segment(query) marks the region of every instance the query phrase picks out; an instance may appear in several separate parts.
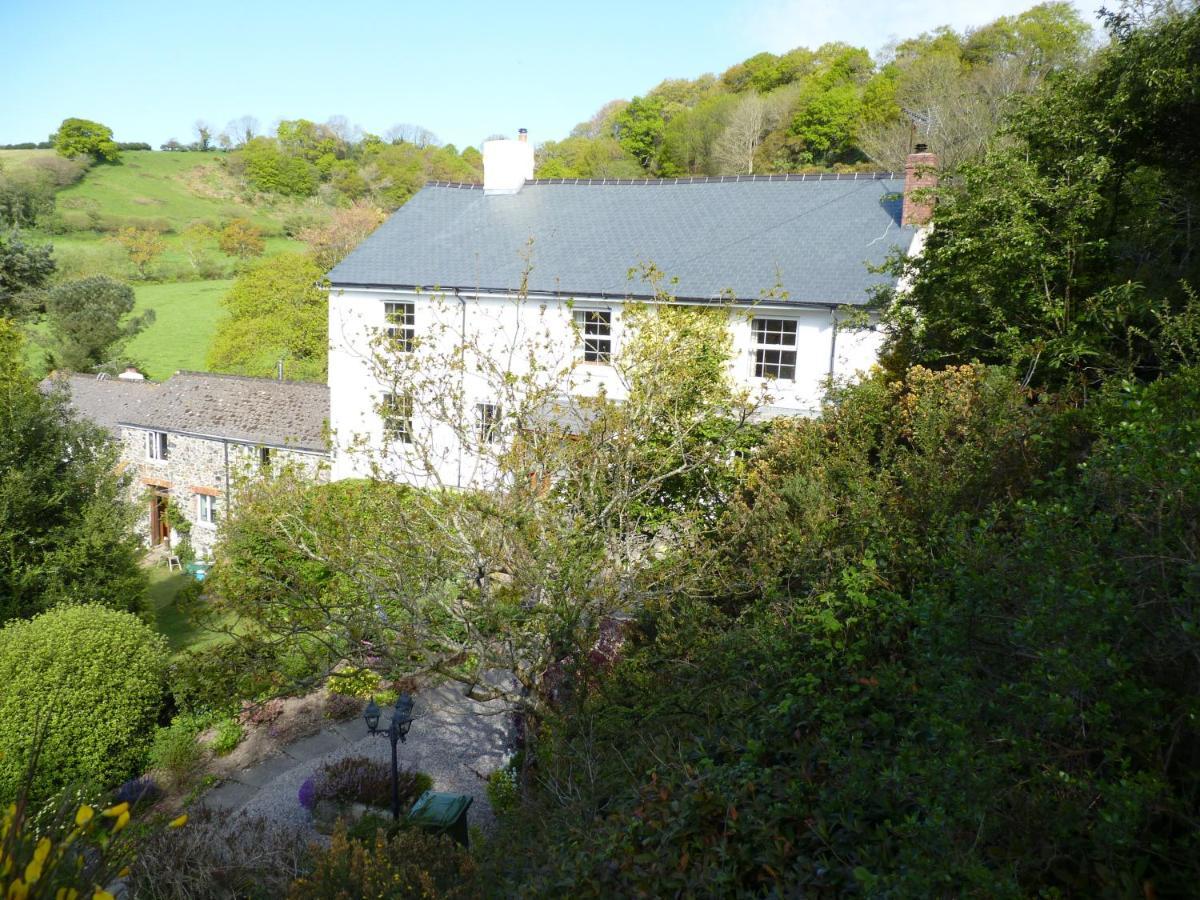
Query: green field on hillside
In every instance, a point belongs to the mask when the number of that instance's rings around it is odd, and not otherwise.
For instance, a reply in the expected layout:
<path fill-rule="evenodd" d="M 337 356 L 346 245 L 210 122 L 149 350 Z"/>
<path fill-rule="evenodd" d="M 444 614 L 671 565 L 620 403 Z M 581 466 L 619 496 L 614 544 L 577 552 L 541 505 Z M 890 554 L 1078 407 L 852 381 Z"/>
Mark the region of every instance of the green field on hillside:
<path fill-rule="evenodd" d="M 215 281 L 144 285 L 136 287 L 136 311 L 151 308 L 155 310 L 155 322 L 130 342 L 127 354 L 154 380 L 165 379 L 178 370 L 205 370 L 207 351 L 221 314 L 221 298 L 232 283 L 229 279 Z M 31 339 L 26 348 L 27 362 L 37 376 L 45 375 L 47 369 L 42 348 Z M 44 328 L 38 327 L 33 330 L 39 333 Z"/>
<path fill-rule="evenodd" d="M 156 314 L 156 321 L 128 345 L 129 355 L 141 365 L 148 376 L 156 380 L 165 379 L 179 369 L 205 370 L 207 351 L 221 314 L 220 300 L 233 282 L 229 281 L 208 281 L 143 286 L 136 288 L 137 310 L 152 308 Z"/>
<path fill-rule="evenodd" d="M 108 235 L 95 232 L 77 232 L 66 235 L 48 235 L 32 232 L 33 240 L 53 244 L 57 266 L 56 280 L 67 280 L 105 274 L 133 285 L 137 274 L 124 248 Z M 198 277 L 184 249 L 183 239 L 177 235 L 165 234 L 163 238 L 167 249 L 148 266 L 151 278 L 165 281 L 192 280 Z M 207 263 L 219 280 L 232 278 L 237 264 L 235 259 L 220 253 L 213 244 L 206 253 Z M 306 248 L 305 243 L 283 236 L 266 238 L 265 257 L 288 251 L 303 252 Z"/>
<path fill-rule="evenodd" d="M 269 205 L 246 203 L 222 169 L 223 156 L 215 153 L 126 151 L 118 165 L 93 165 L 82 181 L 58 192 L 57 209 L 66 216 L 95 212 L 108 220 L 121 219 L 167 227 L 178 232 L 195 221 L 217 222 L 238 217 L 247 218 L 270 232 L 279 233 L 282 218 L 303 204 L 289 202 Z M 322 205 L 313 203 L 314 210 L 322 209 Z"/>
<path fill-rule="evenodd" d="M 0 170 L 13 171 L 33 159 L 55 157 L 56 151 L 49 149 L 33 149 L 31 150 L 0 150 Z"/>
<path fill-rule="evenodd" d="M 215 227 L 236 217 L 250 220 L 265 233 L 265 256 L 307 250 L 305 243 L 285 235 L 285 223 L 325 221 L 333 208 L 318 198 L 299 200 L 246 193 L 238 180 L 225 173 L 225 153 L 124 151 L 119 165 L 91 165 L 79 182 L 56 192 L 54 215 L 25 233 L 31 242 L 52 244 L 57 265 L 54 283 L 104 274 L 134 286 L 138 309 L 154 308 L 157 321 L 129 344 L 129 353 L 153 379 L 167 378 L 178 369 L 205 370 L 207 351 L 221 313 L 220 299 L 244 263 L 219 251 L 214 237 L 189 255 L 183 230 L 199 221 Z M 140 281 L 125 249 L 114 238 L 115 231 L 126 226 L 149 228 L 160 233 L 166 249 L 148 265 L 149 281 Z M 55 157 L 54 150 L 0 150 L 0 171 L 14 172 L 41 158 Z M 46 372 L 43 347 L 30 340 L 25 357 L 38 375 Z M 45 328 L 40 325 L 30 329 L 34 338 Z"/>

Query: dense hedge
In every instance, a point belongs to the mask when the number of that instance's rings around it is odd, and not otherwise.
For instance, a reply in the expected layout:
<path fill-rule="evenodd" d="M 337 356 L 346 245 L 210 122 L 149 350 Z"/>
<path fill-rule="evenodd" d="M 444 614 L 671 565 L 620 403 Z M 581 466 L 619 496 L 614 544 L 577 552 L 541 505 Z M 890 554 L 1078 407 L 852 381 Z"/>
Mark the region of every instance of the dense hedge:
<path fill-rule="evenodd" d="M 763 452 L 726 522 L 727 567 L 753 594 L 715 603 L 680 597 L 673 607 L 646 611 L 619 667 L 583 702 L 540 729 L 524 807 L 500 835 L 489 864 L 522 896 L 762 895 L 775 896 L 1190 896 L 1200 879 L 1200 702 L 1200 566 L 1200 368 L 1145 387 L 1115 388 L 1086 411 L 1025 402 L 1017 382 L 1002 371 L 971 367 L 934 374 L 916 368 L 901 385 L 878 378 L 843 395 L 822 421 L 782 427 Z"/>
<path fill-rule="evenodd" d="M 132 614 L 90 604 L 59 608 L 29 620 L 13 621 L 0 632 L 0 801 L 8 802 L 15 794 L 40 734 L 44 734 L 33 791 L 40 797 L 68 784 L 87 782 L 106 787 L 117 784 L 130 775 L 143 760 L 161 703 L 168 654 L 165 640 Z"/>

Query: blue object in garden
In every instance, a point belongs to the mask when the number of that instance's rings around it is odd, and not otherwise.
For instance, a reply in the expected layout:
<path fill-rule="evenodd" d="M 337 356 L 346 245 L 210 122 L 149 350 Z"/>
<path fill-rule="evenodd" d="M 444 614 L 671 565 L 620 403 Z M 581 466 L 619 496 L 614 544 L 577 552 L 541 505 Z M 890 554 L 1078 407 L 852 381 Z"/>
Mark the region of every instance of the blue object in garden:
<path fill-rule="evenodd" d="M 194 577 L 198 581 L 204 581 L 211 567 L 212 563 L 192 562 L 185 565 L 186 572 Z"/>

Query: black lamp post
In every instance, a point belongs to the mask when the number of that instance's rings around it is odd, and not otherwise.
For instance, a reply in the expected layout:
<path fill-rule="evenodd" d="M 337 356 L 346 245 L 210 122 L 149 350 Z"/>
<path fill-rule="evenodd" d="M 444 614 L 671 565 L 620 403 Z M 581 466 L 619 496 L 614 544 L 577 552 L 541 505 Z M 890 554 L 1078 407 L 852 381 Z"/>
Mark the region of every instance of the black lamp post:
<path fill-rule="evenodd" d="M 397 747 L 398 742 L 404 742 L 413 720 L 413 701 L 409 693 L 402 693 L 397 699 L 394 707 L 390 724 L 385 731 L 379 729 L 381 710 L 372 697 L 364 711 L 364 716 L 369 733 L 387 736 L 391 746 L 392 793 L 392 812 L 394 822 L 399 820 L 399 797 Z"/>

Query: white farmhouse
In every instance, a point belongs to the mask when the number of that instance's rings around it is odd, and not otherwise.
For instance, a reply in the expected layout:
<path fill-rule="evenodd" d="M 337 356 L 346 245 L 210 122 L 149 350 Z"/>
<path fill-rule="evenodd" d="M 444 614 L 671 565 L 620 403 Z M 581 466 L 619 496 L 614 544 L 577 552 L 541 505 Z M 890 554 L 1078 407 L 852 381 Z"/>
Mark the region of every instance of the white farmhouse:
<path fill-rule="evenodd" d="M 662 300 L 652 283 L 636 274 L 653 269 L 663 274 L 658 286 L 685 304 L 727 304 L 735 352 L 731 374 L 742 384 L 766 387 L 774 414 L 808 415 L 818 411 L 824 382 L 868 368 L 877 356 L 879 334 L 842 327 L 845 307 L 863 306 L 886 277 L 869 270 L 894 251 L 915 253 L 928 208 L 911 189 L 928 185 L 932 154 L 913 154 L 906 179 L 888 174 L 788 175 L 632 180 L 533 179 L 534 151 L 523 138 L 484 143 L 484 185 L 431 182 L 330 273 L 329 370 L 334 479 L 370 475 L 381 464 L 406 481 L 464 486 L 473 483 L 475 462 L 469 441 L 421 416 L 429 396 L 396 392 L 374 351 L 385 333 L 393 347 L 432 357 L 465 347 L 454 387 L 463 413 L 478 420 L 481 441 L 498 409 L 502 376 L 522 376 L 534 365 L 553 367 L 574 359 L 570 392 L 621 397 L 622 389 L 611 363 L 623 340 L 623 311 L 628 303 Z M 435 456 L 405 460 L 405 447 L 423 429 Z"/>

